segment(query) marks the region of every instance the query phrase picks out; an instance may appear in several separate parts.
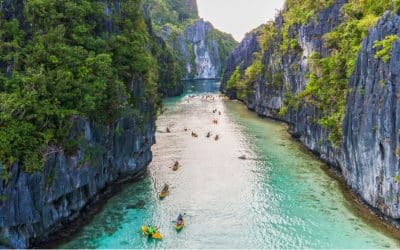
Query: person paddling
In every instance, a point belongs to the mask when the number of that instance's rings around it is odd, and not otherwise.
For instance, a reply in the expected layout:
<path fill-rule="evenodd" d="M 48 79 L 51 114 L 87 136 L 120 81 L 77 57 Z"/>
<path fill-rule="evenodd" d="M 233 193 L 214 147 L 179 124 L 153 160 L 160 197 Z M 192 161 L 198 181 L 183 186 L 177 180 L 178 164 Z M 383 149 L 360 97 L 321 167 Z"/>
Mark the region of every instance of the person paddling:
<path fill-rule="evenodd" d="M 148 225 L 148 237 L 151 238 L 152 238 L 154 232 L 154 228 L 152 226 Z"/>
<path fill-rule="evenodd" d="M 177 219 L 177 223 L 176 221 L 177 225 L 181 225 L 183 222 L 183 218 L 181 214 L 179 214 Z"/>
<path fill-rule="evenodd" d="M 163 188 L 161 192 L 165 192 L 163 193 L 168 192 L 169 188 L 169 185 L 165 183 Z"/>

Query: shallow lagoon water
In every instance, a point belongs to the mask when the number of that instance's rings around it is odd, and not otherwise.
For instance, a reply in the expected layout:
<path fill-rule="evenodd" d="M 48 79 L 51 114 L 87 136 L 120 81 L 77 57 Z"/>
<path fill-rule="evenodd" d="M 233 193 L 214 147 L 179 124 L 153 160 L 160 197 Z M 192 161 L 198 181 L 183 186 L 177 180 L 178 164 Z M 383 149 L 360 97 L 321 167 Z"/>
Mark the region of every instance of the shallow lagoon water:
<path fill-rule="evenodd" d="M 283 124 L 263 119 L 248 111 L 242 104 L 224 99 L 217 94 L 218 81 L 195 81 L 187 84 L 185 95 L 165 100 L 165 111 L 159 118 L 157 124 L 157 143 L 153 148 L 154 158 L 148 169 L 148 174 L 142 181 L 125 185 L 122 191 L 108 201 L 103 209 L 92 221 L 59 247 L 64 248 L 364 248 L 399 248 L 399 241 L 347 196 L 340 182 L 328 174 L 323 163 L 310 154 L 297 142 L 292 140 Z M 142 224 L 156 224 L 165 238 L 161 241 L 154 241 L 142 236 L 139 229 Z M 184 213 L 186 225 L 182 231 L 177 233 L 172 222 L 179 213 Z M 157 198 L 158 194 L 165 182 L 170 185 L 170 195 L 161 201 Z M 182 166 L 176 173 L 170 169 L 176 159 Z M 198 139 L 191 136 L 192 131 L 198 134 Z M 212 133 L 212 138 L 205 138 L 208 132 Z M 242 155 L 246 155 L 246 160 L 238 159 Z M 213 124 L 212 119 L 217 119 L 219 124 Z M 172 133 L 165 133 L 167 126 Z M 221 114 L 213 113 L 216 108 Z M 219 134 L 219 141 L 213 138 Z M 205 98 L 212 94 L 214 98 Z"/>

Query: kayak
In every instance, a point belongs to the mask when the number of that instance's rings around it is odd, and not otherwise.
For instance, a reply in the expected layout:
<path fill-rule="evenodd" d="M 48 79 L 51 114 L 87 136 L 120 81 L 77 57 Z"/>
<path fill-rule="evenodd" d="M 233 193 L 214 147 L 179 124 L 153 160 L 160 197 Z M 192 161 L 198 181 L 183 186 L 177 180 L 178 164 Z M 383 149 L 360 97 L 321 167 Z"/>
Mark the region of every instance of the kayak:
<path fill-rule="evenodd" d="M 162 240 L 162 236 L 159 232 L 155 231 L 154 232 L 152 235 L 152 237 L 153 239 Z M 142 233 L 146 235 L 147 237 L 148 235 L 148 230 L 147 226 L 143 225 L 142 224 L 141 229 Z"/>
<path fill-rule="evenodd" d="M 169 193 L 169 191 L 163 192 L 162 190 L 159 195 L 159 198 L 162 199 L 166 197 Z"/>
<path fill-rule="evenodd" d="M 177 231 L 183 230 L 182 229 L 184 226 L 184 221 L 182 218 L 182 222 L 179 226 L 177 222 L 175 226 L 175 227 Z"/>

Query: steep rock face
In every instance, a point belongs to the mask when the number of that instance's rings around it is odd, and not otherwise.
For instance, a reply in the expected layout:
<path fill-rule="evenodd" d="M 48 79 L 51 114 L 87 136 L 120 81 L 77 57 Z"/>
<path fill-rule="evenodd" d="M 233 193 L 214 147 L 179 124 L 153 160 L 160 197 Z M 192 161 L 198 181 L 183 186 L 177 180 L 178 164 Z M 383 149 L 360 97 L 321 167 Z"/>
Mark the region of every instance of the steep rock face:
<path fill-rule="evenodd" d="M 196 74 L 196 67 L 194 59 L 194 53 L 193 48 L 186 40 L 182 33 L 175 33 L 171 30 L 172 28 L 168 26 L 164 26 L 162 29 L 161 36 L 162 38 L 176 54 L 181 60 L 183 72 L 182 79 L 186 80 L 195 78 Z"/>
<path fill-rule="evenodd" d="M 349 185 L 360 194 L 363 199 L 373 206 L 378 208 L 383 212 L 393 218 L 400 218 L 400 195 L 399 184 L 394 181 L 395 176 L 399 175 L 399 160 L 400 102 L 399 98 L 400 88 L 400 44 L 398 40 L 392 45 L 391 59 L 386 63 L 379 59 L 374 58 L 377 48 L 373 48 L 375 41 L 381 40 L 390 35 L 400 35 L 400 17 L 387 13 L 371 31 L 364 41 L 356 64 L 356 68 L 349 85 L 351 90 L 347 99 L 346 114 L 343 126 L 344 136 L 343 154 L 344 158 L 342 167 L 344 175 Z"/>
<path fill-rule="evenodd" d="M 212 79 L 219 78 L 224 67 L 225 59 L 237 44 L 231 35 L 226 34 L 214 28 L 211 23 L 207 22 L 199 18 L 197 4 L 195 0 L 170 0 L 166 1 L 156 0 L 145 0 L 145 5 L 153 22 L 155 33 L 161 37 L 169 46 L 174 53 L 180 60 L 183 77 L 184 80 L 199 79 Z"/>
<path fill-rule="evenodd" d="M 273 86 L 268 89 L 260 86 L 260 93 L 264 93 L 264 96 L 268 96 L 268 93 L 274 93 L 266 104 L 262 95 L 256 95 L 255 103 L 264 103 L 254 109 L 258 109 L 267 116 L 271 115 L 276 116 L 279 109 L 284 104 L 286 92 L 297 94 L 305 89 L 308 81 L 307 76 L 310 71 L 308 59 L 312 52 L 320 53 L 323 56 L 327 56 L 329 52 L 325 47 L 322 36 L 334 29 L 340 22 L 340 11 L 343 5 L 346 1 L 340 0 L 322 12 L 318 14 L 317 21 L 312 21 L 306 25 L 298 27 L 299 34 L 298 37 L 298 42 L 301 48 L 296 54 L 288 53 L 282 58 L 283 74 L 283 81 L 285 84 L 282 88 L 277 90 Z M 322 159 L 335 166 L 339 166 L 340 158 L 341 160 L 340 150 L 332 146 L 328 139 L 330 133 L 325 128 L 315 122 L 321 117 L 318 110 L 313 106 L 307 103 L 304 103 L 297 109 L 290 110 L 284 118 L 290 125 L 290 131 L 295 135 L 300 136 L 300 140 L 312 151 L 318 154 Z M 273 53 L 264 57 L 265 62 L 273 63 L 274 59 Z"/>
<path fill-rule="evenodd" d="M 64 152 L 53 153 L 48 156 L 43 172 L 30 174 L 23 172 L 17 164 L 12 167 L 12 177 L 8 182 L 2 181 L 0 185 L 0 236 L 0 245 L 18 248 L 27 248 L 43 241 L 51 233 L 62 227 L 66 223 L 78 218 L 82 209 L 102 198 L 104 189 L 118 181 L 133 179 L 139 174 L 144 172 L 147 165 L 152 160 L 151 146 L 155 141 L 154 134 L 156 129 L 153 120 L 142 129 L 133 118 L 121 118 L 111 127 L 99 126 L 78 118 L 74 123 L 74 127 L 71 131 L 71 135 L 76 134 L 84 136 L 86 146 L 81 147 L 77 154 L 68 157 Z"/>
<path fill-rule="evenodd" d="M 130 107 L 125 107 L 126 114 L 105 124 L 96 123 L 77 116 L 71 117 L 72 125 L 68 137 L 79 142 L 75 149 L 67 151 L 60 146 L 52 146 L 47 149 L 43 168 L 41 172 L 26 173 L 21 165 L 17 163 L 13 164 L 8 171 L 9 179 L 0 179 L 0 247 L 29 248 L 46 240 L 49 235 L 60 229 L 67 223 L 79 218 L 83 209 L 92 205 L 102 199 L 107 189 L 120 182 L 133 180 L 144 173 L 148 164 L 152 158 L 151 146 L 155 143 L 155 120 L 154 107 L 141 101 L 137 104 L 134 116 Z M 23 12 L 24 6 L 24 1 L 7 1 L 0 2 L 0 12 L 9 18 L 17 17 L 24 28 L 24 20 Z M 139 77 L 134 77 L 128 85 L 133 98 L 139 100 L 144 97 L 145 83 Z M 104 10 L 108 15 L 112 15 L 112 10 L 119 11 L 121 1 L 115 0 L 107 2 Z M 104 28 L 111 32 L 115 31 L 111 20 L 106 19 Z M 8 65 L 0 65 L 0 70 L 13 71 L 12 67 Z M 0 176 L 5 176 L 4 169 L 0 165 Z"/>
<path fill-rule="evenodd" d="M 213 36 L 213 27 L 210 22 L 205 22 L 202 20 L 198 20 L 191 26 L 187 27 L 184 31 L 184 35 L 185 39 L 192 47 L 194 54 L 194 61 L 195 69 L 193 69 L 196 73 L 193 78 L 202 79 L 207 79 L 218 78 L 221 71 L 221 58 L 219 58 L 219 54 L 218 45 Z M 187 73 L 190 75 L 192 70 L 190 66 L 187 61 L 186 67 L 191 70 Z"/>
<path fill-rule="evenodd" d="M 346 1 L 336 1 L 336 3 L 319 14 L 316 19 L 320 21 L 312 21 L 306 25 L 302 26 L 297 26 L 289 30 L 289 36 L 294 36 L 295 31 L 299 33 L 297 41 L 301 48 L 291 53 L 286 53 L 281 57 L 277 57 L 281 48 L 277 46 L 268 47 L 262 57 L 262 61 L 266 68 L 266 74 L 262 75 L 255 85 L 255 94 L 250 96 L 246 103 L 248 107 L 263 116 L 283 120 L 290 124 L 290 132 L 295 135 L 311 150 L 319 154 L 321 158 L 333 165 L 338 165 L 340 159 L 337 157 L 340 155 L 336 149 L 331 146 L 327 139 L 329 134 L 325 129 L 314 122 L 319 116 L 317 110 L 310 105 L 305 104 L 302 108 L 295 110 L 291 110 L 283 117 L 278 116 L 278 112 L 283 105 L 287 93 L 296 94 L 304 90 L 308 81 L 307 77 L 309 70 L 307 59 L 312 51 L 320 52 L 323 55 L 328 53 L 323 45 L 322 36 L 340 23 L 339 17 L 340 9 Z M 228 59 L 223 81 L 222 88 L 224 88 L 231 74 L 239 65 L 242 73 L 252 62 L 252 53 L 261 51 L 257 41 L 257 33 L 250 33 Z M 282 29 L 283 25 L 283 17 L 279 15 L 275 21 L 276 30 Z M 273 75 L 279 76 L 279 79 L 274 79 Z M 235 94 L 231 92 L 230 95 Z"/>
<path fill-rule="evenodd" d="M 196 21 L 192 24 L 184 28 L 183 32 L 177 34 L 171 31 L 171 27 L 167 26 L 163 27 L 161 36 L 178 55 L 183 59 L 184 69 L 184 74 L 183 78 L 186 80 L 195 79 L 212 79 L 219 78 L 222 70 L 224 58 L 221 58 L 221 54 L 219 42 L 216 38 L 215 30 L 211 23 L 205 21 L 201 19 Z"/>
<path fill-rule="evenodd" d="M 325 46 L 323 37 L 341 23 L 341 10 L 346 1 L 340 0 L 321 12 L 306 25 L 295 25 L 289 28 L 289 37 L 295 37 L 299 47 L 287 53 L 281 53 L 281 40 L 273 41 L 271 46 L 267 47 L 262 56 L 262 63 L 265 67 L 254 86 L 254 94 L 249 94 L 245 102 L 248 108 L 263 116 L 286 121 L 289 125 L 289 132 L 311 150 L 332 166 L 337 167 L 342 173 L 349 186 L 368 204 L 377 209 L 385 215 L 394 219 L 400 219 L 399 185 L 394 178 L 399 175 L 399 134 L 400 124 L 397 118 L 399 114 L 399 66 L 400 44 L 397 40 L 393 45 L 391 53 L 391 60 L 387 63 L 374 57 L 378 48 L 373 48 L 375 41 L 381 40 L 390 35 L 399 35 L 400 29 L 399 16 L 388 12 L 369 33 L 368 37 L 363 41 L 354 72 L 349 82 L 349 93 L 347 99 L 343 127 L 342 144 L 334 146 L 328 139 L 331 132 L 316 122 L 322 117 L 320 111 L 310 103 L 301 101 L 296 108 L 289 108 L 286 114 L 278 114 L 290 97 L 296 96 L 304 91 L 309 81 L 308 76 L 312 67 L 309 60 L 313 53 L 317 53 L 323 57 L 328 56 L 330 52 Z M 262 51 L 250 41 L 256 41 L 253 34 L 249 34 L 228 58 L 221 89 L 232 98 L 236 98 L 236 93 L 226 89 L 226 84 L 236 67 L 239 66 L 242 73 L 255 58 L 248 57 L 253 53 Z M 275 21 L 275 28 L 280 31 L 283 27 L 283 16 L 279 15 Z"/>
<path fill-rule="evenodd" d="M 148 31 L 150 35 L 154 42 L 153 53 L 156 57 L 158 66 L 158 92 L 162 94 L 162 97 L 170 97 L 180 95 L 183 91 L 184 88 L 183 83 L 181 80 L 182 74 L 180 67 L 180 63 L 176 55 L 170 48 L 166 42 L 154 32 L 150 11 L 148 7 L 144 7 L 144 16 L 146 23 Z"/>
<path fill-rule="evenodd" d="M 225 69 L 222 78 L 221 89 L 226 89 L 226 84 L 232 74 L 235 70 L 237 66 L 240 66 L 242 72 L 251 65 L 254 60 L 253 54 L 261 50 L 258 40 L 260 34 L 258 28 L 254 31 L 249 33 L 227 58 L 226 63 Z M 228 95 L 232 95 L 234 93 L 228 93 Z"/>

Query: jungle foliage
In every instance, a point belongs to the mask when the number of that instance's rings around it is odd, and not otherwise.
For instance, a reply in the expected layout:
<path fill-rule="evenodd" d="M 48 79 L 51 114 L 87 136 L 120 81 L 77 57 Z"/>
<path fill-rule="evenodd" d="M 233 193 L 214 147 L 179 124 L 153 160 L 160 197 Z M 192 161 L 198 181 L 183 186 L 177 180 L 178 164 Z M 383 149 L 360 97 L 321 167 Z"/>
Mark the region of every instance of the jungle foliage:
<path fill-rule="evenodd" d="M 156 83 L 158 79 L 157 59 L 152 53 L 153 40 L 149 35 L 143 16 L 142 2 L 137 0 L 124 0 L 118 9 L 112 4 L 87 0 L 76 1 L 72 0 L 55 1 L 49 0 L 27 0 L 20 13 L 8 13 L 0 12 L 0 163 L 6 171 L 14 162 L 22 163 L 25 171 L 32 172 L 41 169 L 49 148 L 62 148 L 69 144 L 67 139 L 73 118 L 78 116 L 103 124 L 111 124 L 117 116 L 128 113 L 132 115 L 139 114 L 138 108 L 146 106 L 154 110 L 158 108 L 160 101 Z"/>
<path fill-rule="evenodd" d="M 383 0 L 349 0 L 341 9 L 340 24 L 331 31 L 323 36 L 324 46 L 329 50 L 329 54 L 326 58 L 317 53 L 311 53 L 308 59 L 310 71 L 307 77 L 308 82 L 304 91 L 300 93 L 292 93 L 284 87 L 288 84 L 284 81 L 283 75 L 296 75 L 297 66 L 283 69 L 280 60 L 286 55 L 300 53 L 302 49 L 298 43 L 298 28 L 312 20 L 319 22 L 317 14 L 333 4 L 334 0 L 286 0 L 285 8 L 281 14 L 283 18 L 283 25 L 271 22 L 264 25 L 259 37 L 259 42 L 263 55 L 268 49 L 273 55 L 274 72 L 267 67 L 263 70 L 259 76 L 265 75 L 264 80 L 268 83 L 268 79 L 272 79 L 271 82 L 275 89 L 279 87 L 286 91 L 284 103 L 279 113 L 283 117 L 292 109 L 296 109 L 305 104 L 315 106 L 320 114 L 316 122 L 330 132 L 329 139 L 333 146 L 341 143 L 342 133 L 341 125 L 343 120 L 349 79 L 354 70 L 357 56 L 362 42 L 370 28 L 374 26 L 380 17 L 391 8 L 391 1 Z M 386 63 L 390 58 L 391 45 L 399 38 L 396 36 L 390 36 L 375 43 L 376 53 L 376 59 L 381 59 Z M 237 79 L 243 79 L 243 73 L 235 76 L 236 71 L 231 77 L 231 88 L 235 87 L 239 93 L 239 97 L 242 89 L 247 89 L 242 80 L 234 84 L 232 80 Z M 252 67 L 260 63 L 260 55 L 255 55 Z M 394 6 L 399 6 L 396 0 Z"/>

